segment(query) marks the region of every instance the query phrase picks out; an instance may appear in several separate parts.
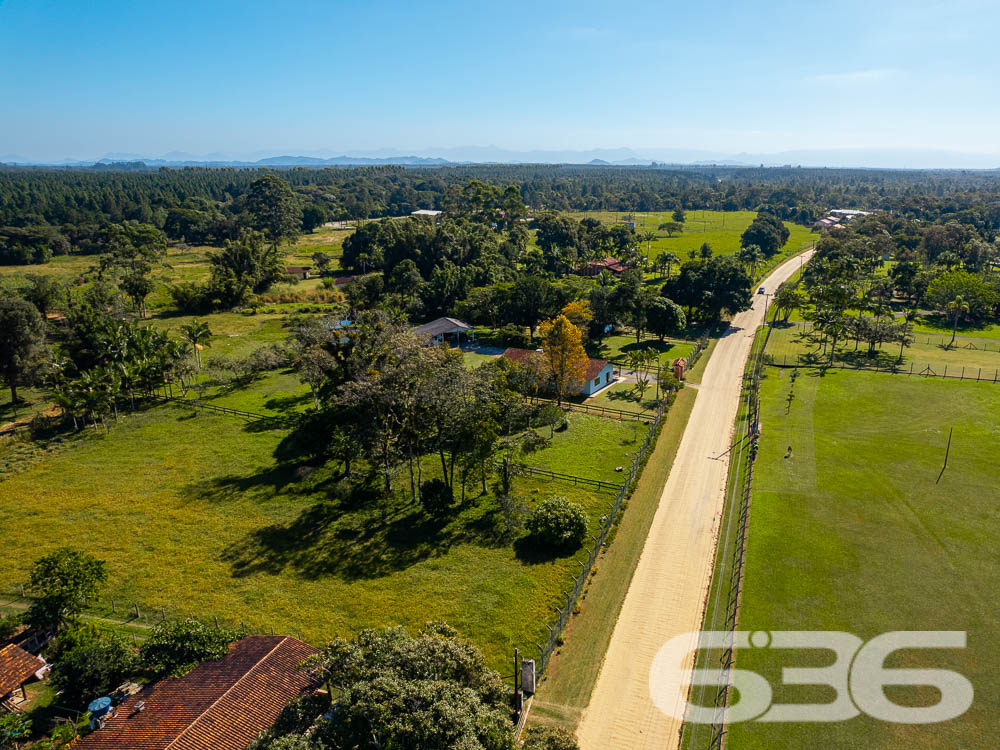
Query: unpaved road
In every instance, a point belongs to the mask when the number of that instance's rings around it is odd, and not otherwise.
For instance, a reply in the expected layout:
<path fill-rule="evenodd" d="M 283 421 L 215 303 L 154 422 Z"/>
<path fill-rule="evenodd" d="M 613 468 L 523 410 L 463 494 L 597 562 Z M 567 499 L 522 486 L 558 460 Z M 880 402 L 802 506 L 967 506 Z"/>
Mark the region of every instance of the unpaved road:
<path fill-rule="evenodd" d="M 717 344 L 704 373 L 697 398 L 620 613 L 593 694 L 577 731 L 581 750 L 608 750 L 669 749 L 678 747 L 681 723 L 659 711 L 649 697 L 649 670 L 656 653 L 671 637 L 701 628 L 703 609 L 709 585 L 726 488 L 728 457 L 717 458 L 729 448 L 740 396 L 742 378 L 755 332 L 764 319 L 765 295 L 755 295 L 753 308 L 734 317 L 730 329 Z M 769 293 L 799 268 L 811 251 L 781 264 L 763 283 Z"/>

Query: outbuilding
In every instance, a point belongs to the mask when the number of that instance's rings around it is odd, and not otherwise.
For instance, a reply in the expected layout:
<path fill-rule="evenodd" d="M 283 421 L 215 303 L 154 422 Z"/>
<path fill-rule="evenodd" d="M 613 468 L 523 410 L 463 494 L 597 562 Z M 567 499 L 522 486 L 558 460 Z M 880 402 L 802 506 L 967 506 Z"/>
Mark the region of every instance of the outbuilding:
<path fill-rule="evenodd" d="M 474 330 L 472 326 L 458 319 L 447 317 L 441 317 L 426 324 L 413 328 L 412 332 L 418 336 L 427 338 L 433 344 L 447 343 L 455 345 L 460 344 L 463 336 L 469 341 L 474 341 Z"/>
<path fill-rule="evenodd" d="M 0 700 L 3 704 L 12 706 L 27 701 L 27 696 L 24 685 L 32 679 L 41 679 L 49 667 L 45 660 L 26 651 L 16 644 L 9 644 L 0 649 Z"/>

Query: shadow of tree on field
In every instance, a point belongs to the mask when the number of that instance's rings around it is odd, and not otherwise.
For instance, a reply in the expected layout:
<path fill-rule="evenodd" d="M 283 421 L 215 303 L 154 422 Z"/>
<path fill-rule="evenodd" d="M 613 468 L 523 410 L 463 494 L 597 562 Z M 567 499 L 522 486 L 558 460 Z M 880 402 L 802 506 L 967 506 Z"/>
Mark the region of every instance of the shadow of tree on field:
<path fill-rule="evenodd" d="M 415 503 L 400 503 L 393 507 L 365 505 L 359 508 L 356 500 L 346 498 L 342 500 L 320 501 L 303 510 L 297 518 L 286 524 L 274 524 L 258 529 L 223 551 L 221 559 L 230 564 L 233 577 L 243 577 L 261 573 L 276 574 L 287 571 L 308 579 L 336 576 L 346 581 L 377 578 L 405 569 L 424 560 L 445 555 L 454 545 L 472 543 L 487 547 L 495 543 L 495 508 L 482 505 L 455 506 L 443 515 L 431 516 Z"/>
<path fill-rule="evenodd" d="M 583 546 L 574 550 L 561 550 L 548 547 L 529 535 L 525 535 L 516 540 L 514 544 L 515 555 L 519 561 L 532 565 L 551 563 L 560 559 L 572 557 L 583 550 Z"/>

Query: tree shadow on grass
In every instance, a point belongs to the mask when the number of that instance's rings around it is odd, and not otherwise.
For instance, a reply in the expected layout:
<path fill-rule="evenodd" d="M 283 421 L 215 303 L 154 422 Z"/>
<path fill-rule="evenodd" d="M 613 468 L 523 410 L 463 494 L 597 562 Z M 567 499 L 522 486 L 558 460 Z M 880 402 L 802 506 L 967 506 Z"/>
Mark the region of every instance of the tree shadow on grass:
<path fill-rule="evenodd" d="M 220 559 L 229 563 L 233 577 L 243 577 L 263 573 L 275 575 L 288 571 L 310 580 L 333 576 L 349 581 L 384 577 L 431 558 L 443 556 L 455 545 L 470 543 L 487 546 L 493 542 L 494 510 L 482 507 L 457 506 L 440 515 L 431 516 L 418 505 L 401 503 L 393 507 L 378 506 L 352 509 L 345 501 L 320 501 L 303 510 L 297 518 L 287 524 L 275 524 L 258 529 L 224 550 Z"/>
<path fill-rule="evenodd" d="M 532 565 L 551 563 L 561 559 L 572 557 L 582 550 L 582 547 L 575 550 L 564 550 L 554 549 L 541 544 L 531 535 L 525 535 L 516 540 L 514 544 L 515 555 L 519 561 Z"/>

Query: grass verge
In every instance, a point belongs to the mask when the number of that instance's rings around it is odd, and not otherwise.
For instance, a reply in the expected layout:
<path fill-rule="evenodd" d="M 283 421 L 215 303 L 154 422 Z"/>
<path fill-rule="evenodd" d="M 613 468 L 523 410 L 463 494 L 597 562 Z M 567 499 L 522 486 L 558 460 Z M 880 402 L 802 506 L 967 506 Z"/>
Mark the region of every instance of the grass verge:
<path fill-rule="evenodd" d="M 531 722 L 575 728 L 592 692 L 620 610 L 636 566 L 697 395 L 694 389 L 682 389 L 668 414 L 612 543 L 598 559 L 590 582 L 581 597 L 579 614 L 571 619 L 564 633 L 566 642 L 552 658 L 533 703 Z"/>

